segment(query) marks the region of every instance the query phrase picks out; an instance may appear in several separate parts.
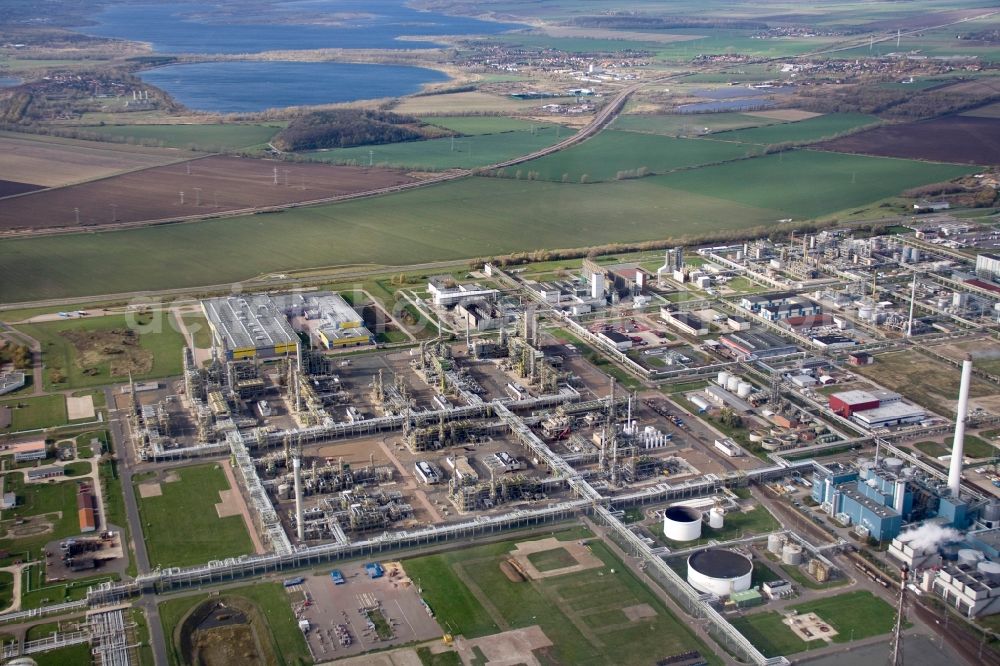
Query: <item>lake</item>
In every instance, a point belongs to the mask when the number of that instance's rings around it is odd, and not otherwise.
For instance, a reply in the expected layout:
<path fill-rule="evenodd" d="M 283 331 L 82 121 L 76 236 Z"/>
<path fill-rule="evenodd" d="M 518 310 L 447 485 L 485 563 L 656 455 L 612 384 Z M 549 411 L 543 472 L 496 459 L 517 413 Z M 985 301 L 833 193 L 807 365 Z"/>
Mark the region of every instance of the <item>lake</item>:
<path fill-rule="evenodd" d="M 251 112 L 290 106 L 315 105 L 406 95 L 418 92 L 423 83 L 446 81 L 449 77 L 440 71 L 408 66 L 315 62 L 256 61 L 199 63 L 167 66 L 139 73 L 143 80 L 169 93 L 178 101 L 192 109 L 224 113 Z"/>
<path fill-rule="evenodd" d="M 220 6 L 209 3 L 174 3 L 163 5 L 113 5 L 106 7 L 93 18 L 97 24 L 76 28 L 85 34 L 150 43 L 158 53 L 253 53 L 273 50 L 338 48 L 421 49 L 439 46 L 429 41 L 398 40 L 402 36 L 421 36 L 493 34 L 525 26 L 484 21 L 415 10 L 404 6 L 403 0 L 305 0 L 253 6 L 247 9 L 238 4 Z"/>

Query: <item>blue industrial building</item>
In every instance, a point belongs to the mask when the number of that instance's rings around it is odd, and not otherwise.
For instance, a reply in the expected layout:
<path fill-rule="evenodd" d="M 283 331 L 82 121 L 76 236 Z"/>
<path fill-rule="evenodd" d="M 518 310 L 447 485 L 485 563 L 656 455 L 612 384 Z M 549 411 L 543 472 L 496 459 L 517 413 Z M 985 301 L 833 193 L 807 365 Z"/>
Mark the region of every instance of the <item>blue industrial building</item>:
<path fill-rule="evenodd" d="M 887 458 L 880 467 L 867 462 L 860 470 L 840 464 L 827 465 L 824 472 L 816 471 L 813 475 L 812 497 L 828 514 L 865 530 L 873 538 L 880 541 L 893 539 L 902 531 L 903 522 L 935 514 L 944 524 L 965 530 L 971 522 L 967 502 L 941 494 L 938 490 L 927 486 L 912 475 L 912 470 L 904 470 L 900 459 Z M 914 505 L 918 491 L 922 497 L 920 509 Z"/>

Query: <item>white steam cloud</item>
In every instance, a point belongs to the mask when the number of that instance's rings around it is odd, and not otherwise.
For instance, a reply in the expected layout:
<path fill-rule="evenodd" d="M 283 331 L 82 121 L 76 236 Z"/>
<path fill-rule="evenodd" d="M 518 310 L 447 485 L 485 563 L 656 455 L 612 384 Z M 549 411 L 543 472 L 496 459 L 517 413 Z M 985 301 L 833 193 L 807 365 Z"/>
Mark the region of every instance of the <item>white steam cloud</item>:
<path fill-rule="evenodd" d="M 935 549 L 941 545 L 946 543 L 960 540 L 962 536 L 958 530 L 948 527 L 943 527 L 934 523 L 926 523 L 916 528 L 911 529 L 901 534 L 898 538 L 902 541 L 921 551 L 927 551 Z"/>

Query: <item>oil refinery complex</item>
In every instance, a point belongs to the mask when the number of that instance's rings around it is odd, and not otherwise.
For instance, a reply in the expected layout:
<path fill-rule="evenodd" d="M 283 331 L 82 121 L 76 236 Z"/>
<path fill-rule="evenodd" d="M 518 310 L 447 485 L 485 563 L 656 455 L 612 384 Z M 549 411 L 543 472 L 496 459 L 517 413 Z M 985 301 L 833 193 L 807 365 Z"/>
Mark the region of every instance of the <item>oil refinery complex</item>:
<path fill-rule="evenodd" d="M 832 629 L 822 612 L 797 614 L 786 609 L 836 596 L 838 587 L 873 590 L 897 608 L 897 589 L 912 605 L 936 599 L 970 623 L 1000 612 L 1000 509 L 994 440 L 1000 428 L 999 376 L 976 361 L 994 350 L 1000 291 L 989 266 L 906 235 L 859 238 L 845 232 L 824 232 L 791 240 L 669 250 L 662 259 L 617 263 L 585 258 L 577 270 L 535 277 L 528 270 L 486 263 L 465 276 L 426 276 L 426 285 L 400 290 L 399 297 L 434 327 L 431 335 L 389 344 L 381 335 L 387 318 L 330 290 L 209 297 L 197 303 L 209 327 L 211 349 L 184 348 L 181 375 L 162 382 L 124 384 L 115 390 L 115 425 L 135 469 L 163 474 L 203 459 L 231 467 L 235 501 L 245 514 L 259 548 L 255 554 L 142 571 L 136 577 L 93 586 L 78 607 L 101 608 L 154 594 L 362 559 L 385 561 L 393 552 L 581 521 L 624 553 L 723 650 L 743 663 L 788 664 L 791 657 L 769 653 L 744 628 L 762 613 L 781 613 L 789 630 L 807 642 Z M 100 530 L 100 499 L 81 487 L 80 530 Z M 932 390 L 912 386 L 913 376 L 955 377 Z M 341 647 L 355 645 L 346 624 L 335 632 Z M 531 576 L 531 565 L 513 563 L 507 576 Z"/>

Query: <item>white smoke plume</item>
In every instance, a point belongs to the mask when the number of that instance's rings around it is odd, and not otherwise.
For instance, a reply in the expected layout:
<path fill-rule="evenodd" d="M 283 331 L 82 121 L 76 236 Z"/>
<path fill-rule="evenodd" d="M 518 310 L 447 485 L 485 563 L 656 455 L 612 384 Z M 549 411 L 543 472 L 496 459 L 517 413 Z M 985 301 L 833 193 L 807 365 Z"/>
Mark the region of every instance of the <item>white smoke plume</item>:
<path fill-rule="evenodd" d="M 960 540 L 962 536 L 958 530 L 948 527 L 943 527 L 935 523 L 924 523 L 918 527 L 902 533 L 898 538 L 905 543 L 920 551 L 927 551 L 932 550 L 946 543 Z"/>

